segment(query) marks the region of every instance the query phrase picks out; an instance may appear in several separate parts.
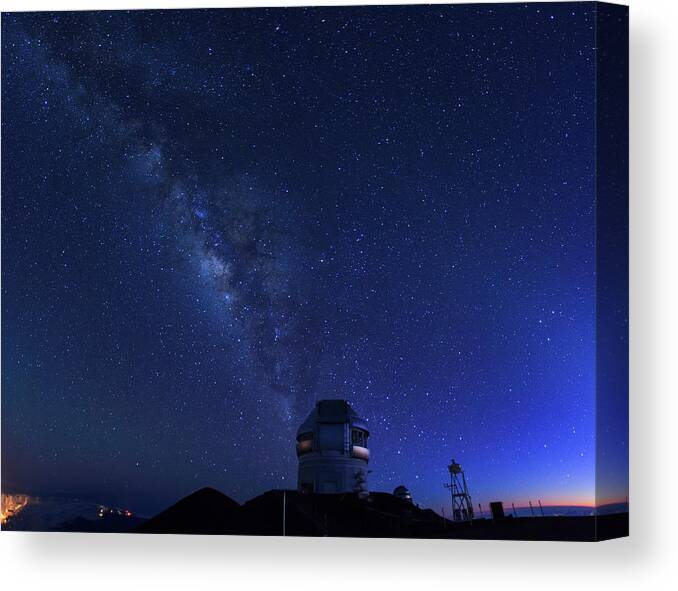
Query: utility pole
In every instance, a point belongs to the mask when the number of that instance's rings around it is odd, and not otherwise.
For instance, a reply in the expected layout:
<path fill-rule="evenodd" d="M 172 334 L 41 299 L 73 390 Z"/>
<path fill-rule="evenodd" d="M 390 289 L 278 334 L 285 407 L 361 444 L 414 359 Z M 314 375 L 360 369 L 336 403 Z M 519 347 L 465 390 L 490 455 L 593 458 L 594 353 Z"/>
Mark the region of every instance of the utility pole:
<path fill-rule="evenodd" d="M 283 493 L 283 505 L 282 524 L 282 535 L 286 537 L 286 490 L 284 490 Z"/>

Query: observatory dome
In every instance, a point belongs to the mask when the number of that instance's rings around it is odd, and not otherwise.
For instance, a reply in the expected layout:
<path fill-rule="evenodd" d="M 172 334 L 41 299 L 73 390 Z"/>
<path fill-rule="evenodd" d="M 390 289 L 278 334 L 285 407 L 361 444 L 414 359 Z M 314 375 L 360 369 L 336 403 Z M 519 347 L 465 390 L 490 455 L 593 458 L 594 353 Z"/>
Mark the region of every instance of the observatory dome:
<path fill-rule="evenodd" d="M 345 400 L 320 400 L 297 431 L 296 453 L 299 459 L 298 487 L 301 492 L 330 493 L 339 493 L 354 492 L 361 494 L 367 494 L 367 466 L 370 455 L 367 442 L 369 434 L 366 424 Z"/>
<path fill-rule="evenodd" d="M 393 494 L 396 497 L 400 499 L 408 502 L 413 503 L 412 495 L 409 490 L 403 485 L 399 485 L 394 489 Z"/>

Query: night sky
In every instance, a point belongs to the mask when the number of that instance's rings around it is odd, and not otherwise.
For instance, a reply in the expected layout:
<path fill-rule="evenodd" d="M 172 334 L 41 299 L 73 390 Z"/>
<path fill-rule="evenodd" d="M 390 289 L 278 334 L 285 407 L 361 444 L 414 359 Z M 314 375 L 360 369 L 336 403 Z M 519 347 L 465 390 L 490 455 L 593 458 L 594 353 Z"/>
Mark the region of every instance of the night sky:
<path fill-rule="evenodd" d="M 77 495 L 151 514 L 201 486 L 212 485 L 240 502 L 272 488 L 296 488 L 295 432 L 318 398 L 345 398 L 370 423 L 370 488 L 391 491 L 398 483 L 409 486 L 416 502 L 437 509 L 448 501 L 446 466 L 453 457 L 465 466 L 474 502 L 593 503 L 595 458 L 594 91 L 594 4 L 504 5 L 2 14 L 2 490 Z"/>

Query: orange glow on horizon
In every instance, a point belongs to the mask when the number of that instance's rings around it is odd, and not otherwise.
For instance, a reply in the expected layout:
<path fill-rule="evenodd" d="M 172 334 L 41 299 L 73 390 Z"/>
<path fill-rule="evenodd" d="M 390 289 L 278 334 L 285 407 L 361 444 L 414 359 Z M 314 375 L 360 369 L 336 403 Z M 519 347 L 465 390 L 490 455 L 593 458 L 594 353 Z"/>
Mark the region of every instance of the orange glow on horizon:
<path fill-rule="evenodd" d="M 4 525 L 12 517 L 20 512 L 25 507 L 29 504 L 30 498 L 28 495 L 18 494 L 10 494 L 2 493 L 0 496 L 0 525 Z"/>
<path fill-rule="evenodd" d="M 600 499 L 597 503 L 595 498 L 584 496 L 575 496 L 567 498 L 549 497 L 541 497 L 535 496 L 528 499 L 522 499 L 513 502 L 516 508 L 529 508 L 529 501 L 531 501 L 534 508 L 538 509 L 540 500 L 543 507 L 564 506 L 587 508 L 594 508 L 612 504 L 619 504 L 628 503 L 627 497 Z M 511 506 L 510 500 L 508 503 L 504 502 L 505 506 Z M 485 503 L 489 506 L 489 502 Z"/>

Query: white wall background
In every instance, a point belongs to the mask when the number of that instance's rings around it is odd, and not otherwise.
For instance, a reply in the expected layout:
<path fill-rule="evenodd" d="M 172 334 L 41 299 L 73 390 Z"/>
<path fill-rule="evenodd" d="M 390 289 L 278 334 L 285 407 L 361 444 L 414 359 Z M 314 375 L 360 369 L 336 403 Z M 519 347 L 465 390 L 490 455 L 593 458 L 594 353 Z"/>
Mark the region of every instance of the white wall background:
<path fill-rule="evenodd" d="M 215 588 L 276 589 L 434 589 L 438 588 L 499 589 L 666 589 L 678 586 L 678 440 L 678 350 L 676 346 L 678 297 L 678 189 L 676 185 L 678 124 L 678 3 L 673 0 L 630 0 L 631 14 L 631 417 L 631 538 L 596 544 L 517 542 L 305 539 L 284 538 L 151 536 L 0 533 L 0 584 L 3 589 L 192 589 Z M 108 1 L 64 0 L 58 1 L 0 0 L 2 10 L 239 6 L 313 4 L 363 4 L 376 2 L 271 1 L 129 0 Z"/>

